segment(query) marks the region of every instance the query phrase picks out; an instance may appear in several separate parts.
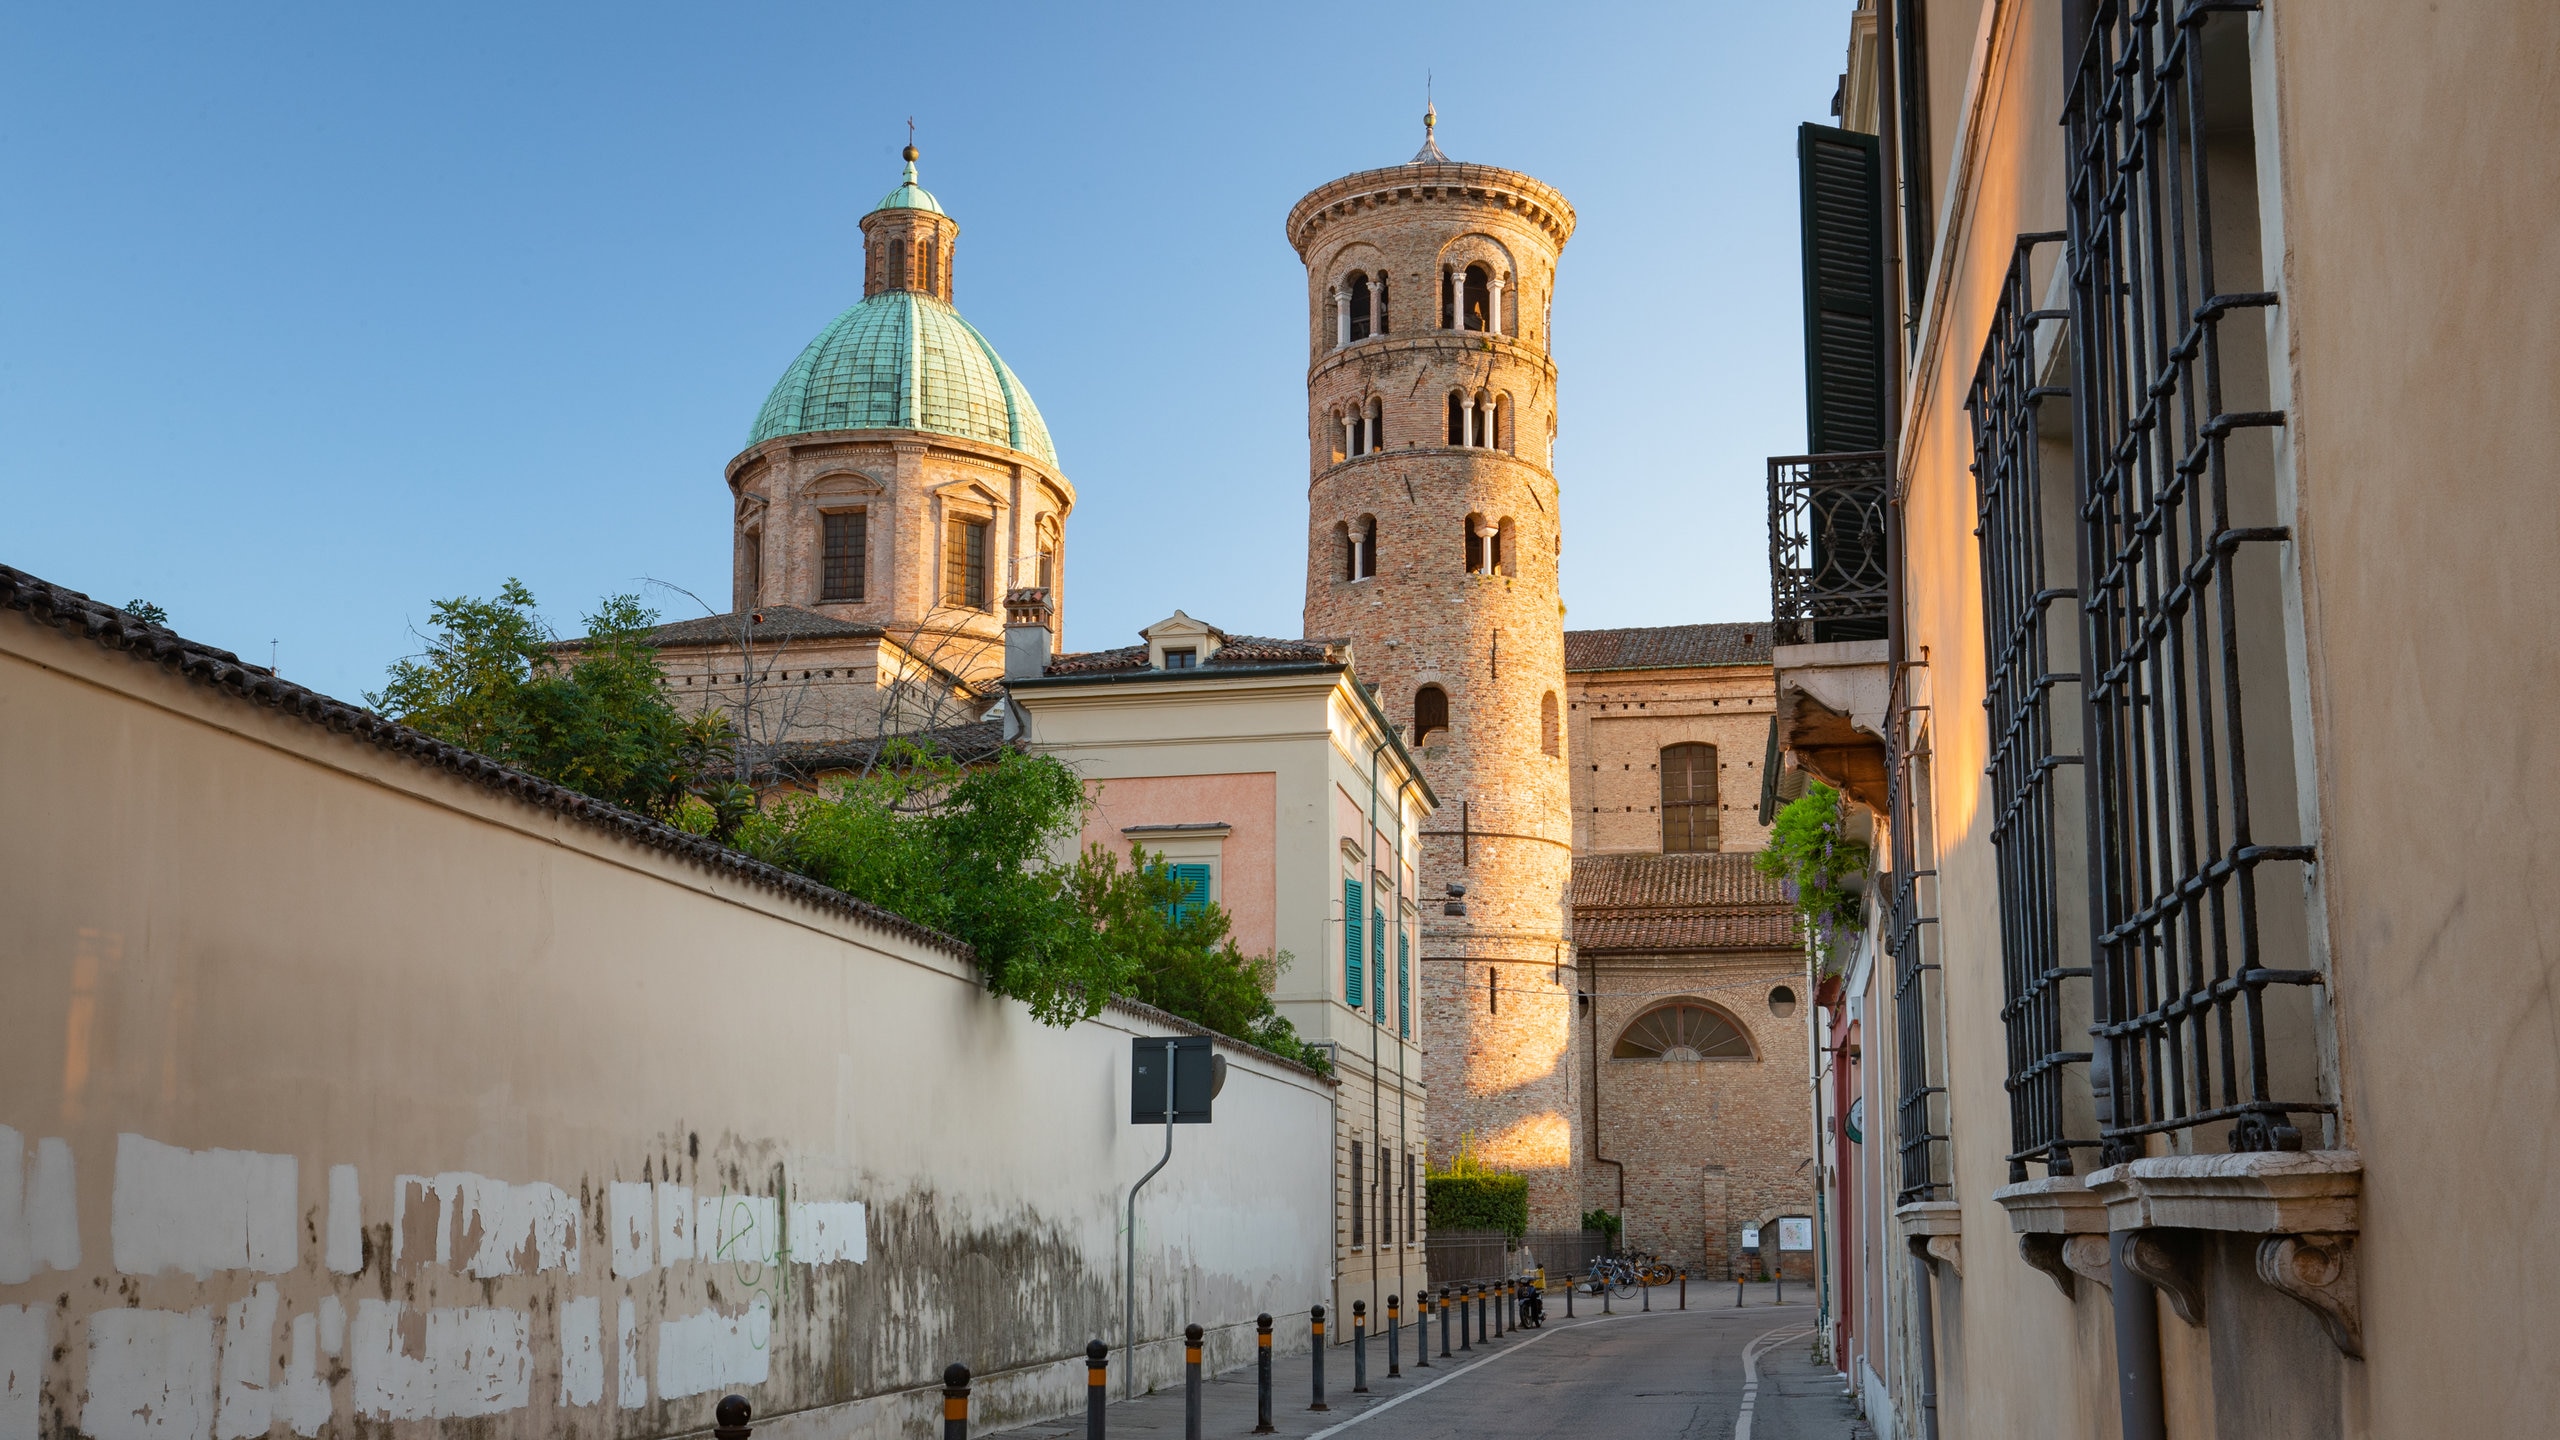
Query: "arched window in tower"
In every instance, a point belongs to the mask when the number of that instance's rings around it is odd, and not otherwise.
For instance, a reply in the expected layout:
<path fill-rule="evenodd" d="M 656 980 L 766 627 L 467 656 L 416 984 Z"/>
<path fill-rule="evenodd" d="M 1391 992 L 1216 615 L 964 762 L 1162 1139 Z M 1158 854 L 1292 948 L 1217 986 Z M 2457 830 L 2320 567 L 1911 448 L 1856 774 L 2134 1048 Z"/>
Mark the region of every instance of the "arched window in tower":
<path fill-rule="evenodd" d="M 1487 568 L 1488 541 L 1495 533 L 1480 514 L 1470 513 L 1464 521 L 1465 565 L 1466 573 L 1473 574 L 1483 573 Z"/>
<path fill-rule="evenodd" d="M 1365 453 L 1373 453 L 1384 448 L 1385 440 L 1383 421 L 1383 403 L 1381 398 L 1373 397 L 1366 403 L 1366 426 Z"/>
<path fill-rule="evenodd" d="M 928 293 L 939 294 L 939 252 L 938 239 L 928 236 L 920 244 L 920 283 L 918 288 Z"/>
<path fill-rule="evenodd" d="M 1699 1000 L 1681 1000 L 1658 1006 L 1638 1017 L 1620 1036 L 1612 1051 L 1612 1059 L 1696 1062 L 1706 1060 L 1751 1060 L 1756 1058 L 1744 1030 L 1728 1013 Z"/>
<path fill-rule="evenodd" d="M 1377 519 L 1373 516 L 1363 516 L 1353 527 L 1353 578 L 1363 580 L 1375 578 L 1377 558 Z"/>
<path fill-rule="evenodd" d="M 1037 559 L 1036 568 L 1036 585 L 1049 592 L 1054 603 L 1057 580 L 1057 558 L 1060 536 L 1059 526 L 1054 516 L 1042 515 L 1036 526 Z"/>
<path fill-rule="evenodd" d="M 1339 579 L 1346 582 L 1360 579 L 1358 547 L 1347 522 L 1337 522 L 1334 528 L 1334 542 L 1339 561 L 1336 574 Z"/>
<path fill-rule="evenodd" d="M 1382 335 L 1390 333 L 1388 301 L 1388 276 L 1382 271 L 1371 277 L 1371 304 L 1374 334 Z"/>
<path fill-rule="evenodd" d="M 1466 269 L 1464 283 L 1465 329 L 1483 331 L 1491 329 L 1490 312 L 1491 276 L 1486 267 L 1480 264 L 1471 264 Z"/>
<path fill-rule="evenodd" d="M 1504 517 L 1499 521 L 1493 538 L 1488 570 L 1506 575 L 1516 575 L 1517 535 L 1515 521 L 1510 517 Z"/>
<path fill-rule="evenodd" d="M 1452 392 L 1447 398 L 1447 434 L 1446 443 L 1451 446 L 1464 446 L 1467 442 L 1468 422 L 1466 398 L 1460 392 Z"/>
<path fill-rule="evenodd" d="M 1495 418 L 1489 443 L 1507 453 L 1516 453 L 1517 437 L 1516 405 L 1510 394 L 1503 392 L 1496 395 L 1493 401 L 1493 413 Z"/>
<path fill-rule="evenodd" d="M 1561 756 L 1561 744 L 1559 706 L 1556 694 L 1551 690 L 1544 693 L 1541 703 L 1541 752 L 1551 757 Z"/>
<path fill-rule="evenodd" d="M 909 256 L 906 247 L 892 243 L 883 245 L 886 256 L 888 274 L 885 278 L 885 288 L 889 290 L 907 289 Z"/>
<path fill-rule="evenodd" d="M 1350 308 L 1349 325 L 1349 338 L 1355 342 L 1369 338 L 1373 332 L 1373 310 L 1374 304 L 1370 280 L 1365 273 L 1354 272 L 1347 284 Z"/>
<path fill-rule="evenodd" d="M 1331 434 L 1330 451 L 1332 463 L 1338 463 L 1349 458 L 1350 430 L 1346 417 L 1340 410 L 1330 411 L 1329 420 Z"/>
<path fill-rule="evenodd" d="M 1663 853 L 1715 852 L 1720 848 L 1720 808 L 1717 777 L 1717 749 L 1712 744 L 1684 743 L 1662 748 L 1659 758 Z"/>
<path fill-rule="evenodd" d="M 1446 691 L 1437 685 L 1426 684 L 1417 690 L 1414 702 L 1413 743 L 1420 745 L 1434 732 L 1444 732 L 1450 727 L 1450 707 Z"/>

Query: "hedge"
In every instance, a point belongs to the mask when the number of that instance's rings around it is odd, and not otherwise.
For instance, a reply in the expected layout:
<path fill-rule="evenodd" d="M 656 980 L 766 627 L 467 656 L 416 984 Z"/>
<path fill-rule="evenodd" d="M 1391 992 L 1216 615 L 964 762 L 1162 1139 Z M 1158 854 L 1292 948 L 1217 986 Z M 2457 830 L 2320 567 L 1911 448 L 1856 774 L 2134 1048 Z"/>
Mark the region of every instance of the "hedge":
<path fill-rule="evenodd" d="M 1517 1174 L 1467 1173 L 1426 1176 L 1426 1204 L 1428 1223 L 1434 1233 L 1462 1230 L 1501 1230 L 1517 1241 L 1525 1233 L 1527 1218 L 1527 1186 L 1525 1177 Z"/>

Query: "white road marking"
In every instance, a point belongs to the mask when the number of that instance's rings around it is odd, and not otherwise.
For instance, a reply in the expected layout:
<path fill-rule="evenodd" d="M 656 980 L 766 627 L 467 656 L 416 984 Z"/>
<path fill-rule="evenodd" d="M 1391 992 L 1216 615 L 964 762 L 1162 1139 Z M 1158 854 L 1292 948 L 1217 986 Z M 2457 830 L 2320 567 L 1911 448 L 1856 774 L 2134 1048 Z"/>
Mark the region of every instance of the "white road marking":
<path fill-rule="evenodd" d="M 1743 1352 L 1744 1387 L 1734 1431 L 1734 1440 L 1751 1440 L 1758 1382 L 1758 1364 L 1760 1356 L 1776 1344 L 1791 1339 L 1801 1338 L 1811 1333 L 1811 1327 L 1798 1327 L 1769 1332 L 1755 1339 Z"/>
<path fill-rule="evenodd" d="M 1497 1354 L 1481 1358 L 1312 1434 L 1306 1440 L 1321 1440 L 1381 1414 L 1485 1365 L 1514 1354 L 1552 1335 L 1571 1332 L 1597 1324 L 1648 1317 L 1642 1311 L 1623 1316 L 1611 1315 L 1578 1320 L 1574 1323 L 1554 1328 L 1542 1328 L 1538 1334 Z M 1681 1312 L 1667 1311 L 1661 1313 L 1674 1314 Z"/>

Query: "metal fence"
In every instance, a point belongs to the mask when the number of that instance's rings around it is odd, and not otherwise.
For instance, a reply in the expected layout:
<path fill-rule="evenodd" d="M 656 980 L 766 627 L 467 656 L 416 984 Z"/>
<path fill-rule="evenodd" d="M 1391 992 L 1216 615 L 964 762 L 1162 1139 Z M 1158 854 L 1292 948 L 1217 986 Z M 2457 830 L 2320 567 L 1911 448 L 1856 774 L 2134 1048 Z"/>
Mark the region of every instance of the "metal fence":
<path fill-rule="evenodd" d="M 1768 462 L 1770 552 L 1774 638 L 1781 644 L 1883 639 L 1886 633 L 1886 532 L 1887 478 L 1882 451 L 1770 458 Z"/>
<path fill-rule="evenodd" d="M 1608 1232 L 1592 1230 L 1530 1231 L 1516 1240 L 1501 1230 L 1433 1231 L 1427 1245 L 1429 1271 L 1434 1284 L 1474 1282 L 1497 1279 L 1543 1267 L 1551 1277 L 1580 1273 L 1608 1249 Z"/>

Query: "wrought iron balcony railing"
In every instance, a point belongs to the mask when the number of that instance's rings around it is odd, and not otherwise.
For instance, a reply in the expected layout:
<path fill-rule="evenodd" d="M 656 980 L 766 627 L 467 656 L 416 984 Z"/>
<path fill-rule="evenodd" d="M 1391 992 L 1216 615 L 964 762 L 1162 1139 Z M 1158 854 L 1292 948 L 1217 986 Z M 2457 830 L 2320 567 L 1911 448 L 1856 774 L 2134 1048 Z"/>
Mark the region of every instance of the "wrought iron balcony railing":
<path fill-rule="evenodd" d="M 1770 551 L 1774 642 L 1784 644 L 1883 639 L 1886 635 L 1887 597 L 1886 507 L 1889 487 L 1883 451 L 1868 451 L 1771 458 L 1768 463 Z"/>

